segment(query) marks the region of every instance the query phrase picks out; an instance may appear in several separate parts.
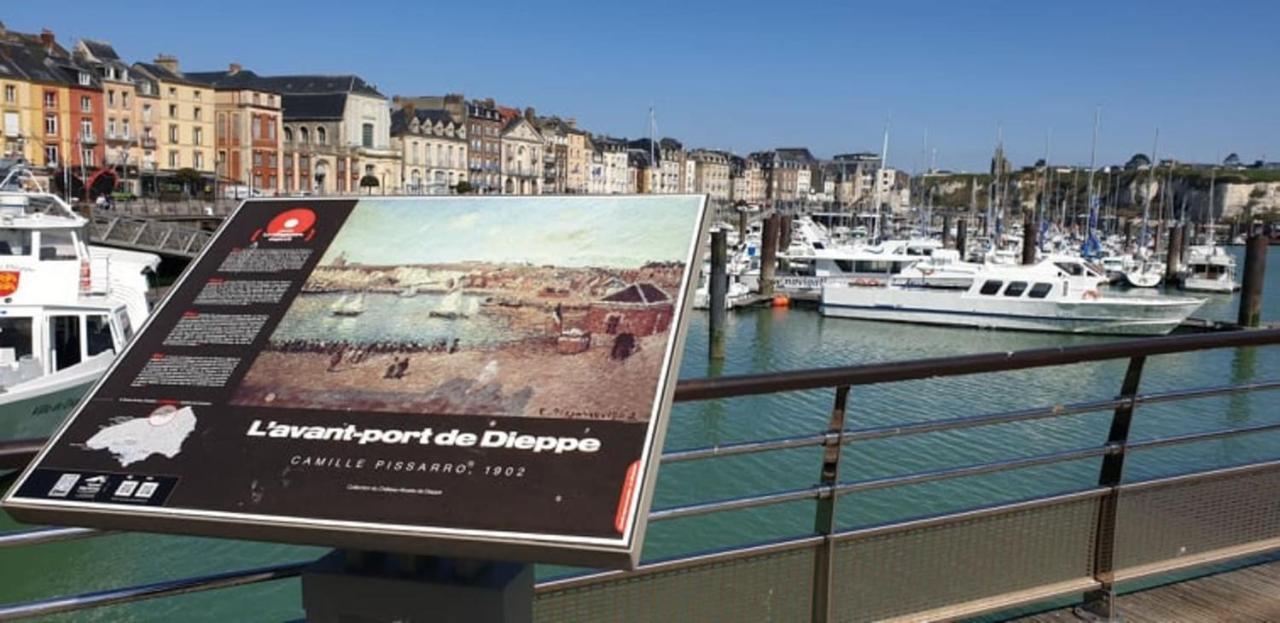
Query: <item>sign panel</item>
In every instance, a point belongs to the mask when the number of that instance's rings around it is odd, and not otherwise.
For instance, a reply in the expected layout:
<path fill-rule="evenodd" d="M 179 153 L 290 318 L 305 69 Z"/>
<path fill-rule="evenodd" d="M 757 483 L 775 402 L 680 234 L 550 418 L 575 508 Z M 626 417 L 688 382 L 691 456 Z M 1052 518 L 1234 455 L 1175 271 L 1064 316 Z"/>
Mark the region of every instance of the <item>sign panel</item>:
<path fill-rule="evenodd" d="M 682 345 L 686 310 L 706 218 L 702 196 L 364 198 L 248 201 L 234 214 L 11 491 L 4 507 L 22 521 L 310 543 L 364 549 L 623 566 L 637 561 Z"/>

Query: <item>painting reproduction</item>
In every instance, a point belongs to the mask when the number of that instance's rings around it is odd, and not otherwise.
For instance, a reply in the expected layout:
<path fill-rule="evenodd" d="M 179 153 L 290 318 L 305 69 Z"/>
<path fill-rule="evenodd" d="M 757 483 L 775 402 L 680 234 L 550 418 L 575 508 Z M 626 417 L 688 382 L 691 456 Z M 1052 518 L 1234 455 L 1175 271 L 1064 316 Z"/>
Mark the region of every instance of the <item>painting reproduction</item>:
<path fill-rule="evenodd" d="M 361 198 L 235 392 L 234 404 L 265 407 L 646 422 L 654 413 L 659 382 L 668 371 L 681 302 L 702 221 L 702 197 L 674 196 L 664 199 L 629 197 L 438 199 L 425 201 Z"/>

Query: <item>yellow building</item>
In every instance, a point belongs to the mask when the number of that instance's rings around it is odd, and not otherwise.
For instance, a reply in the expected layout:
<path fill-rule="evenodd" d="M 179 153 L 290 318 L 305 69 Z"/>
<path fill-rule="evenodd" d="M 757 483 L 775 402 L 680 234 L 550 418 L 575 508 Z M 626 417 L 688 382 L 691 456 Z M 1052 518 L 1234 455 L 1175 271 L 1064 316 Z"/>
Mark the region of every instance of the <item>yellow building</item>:
<path fill-rule="evenodd" d="M 141 121 L 145 137 L 148 127 L 156 145 L 154 153 L 157 170 L 171 172 L 187 168 L 194 169 L 212 179 L 216 167 L 215 144 L 215 115 L 216 97 L 214 87 L 186 78 L 179 69 L 178 60 L 171 56 L 161 55 L 152 63 L 135 63 L 133 67 L 134 75 L 145 83 L 138 86 L 144 108 Z M 154 91 L 155 99 L 151 101 L 147 96 L 152 94 L 144 91 Z M 159 107 L 148 112 L 145 107 L 149 105 Z"/>
<path fill-rule="evenodd" d="M 58 166 L 70 152 L 72 128 L 70 116 L 70 92 L 60 73 L 48 68 L 34 52 L 21 45 L 0 42 L 0 112 L 3 134 L 3 155 L 10 157 L 20 155 L 35 166 Z"/>

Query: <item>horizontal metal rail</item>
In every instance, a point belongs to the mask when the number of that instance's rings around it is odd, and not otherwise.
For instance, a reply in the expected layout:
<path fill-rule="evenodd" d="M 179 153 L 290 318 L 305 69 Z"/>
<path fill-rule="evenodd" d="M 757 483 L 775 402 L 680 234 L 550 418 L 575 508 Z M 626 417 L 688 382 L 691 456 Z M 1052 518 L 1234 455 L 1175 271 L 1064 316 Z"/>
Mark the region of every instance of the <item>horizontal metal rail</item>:
<path fill-rule="evenodd" d="M 204 591 L 242 586 L 295 577 L 312 562 L 308 561 L 167 581 L 5 606 L 0 606 L 0 622 L 69 612 L 110 605 L 115 605 L 161 597 L 173 596 Z"/>
<path fill-rule="evenodd" d="M 675 401 L 693 401 L 853 385 L 861 385 L 1018 370 L 1032 368 L 1233 347 L 1250 347 L 1280 344 L 1280 329 L 1262 329 L 1129 340 L 1078 346 L 1035 349 L 1002 353 L 973 354 L 877 364 L 695 379 L 681 381 L 675 391 Z"/>
<path fill-rule="evenodd" d="M 112 532 L 77 527 L 59 527 L 57 528 L 44 528 L 10 533 L 0 534 L 0 549 L 34 546 L 48 543 L 57 542 L 102 536 Z"/>

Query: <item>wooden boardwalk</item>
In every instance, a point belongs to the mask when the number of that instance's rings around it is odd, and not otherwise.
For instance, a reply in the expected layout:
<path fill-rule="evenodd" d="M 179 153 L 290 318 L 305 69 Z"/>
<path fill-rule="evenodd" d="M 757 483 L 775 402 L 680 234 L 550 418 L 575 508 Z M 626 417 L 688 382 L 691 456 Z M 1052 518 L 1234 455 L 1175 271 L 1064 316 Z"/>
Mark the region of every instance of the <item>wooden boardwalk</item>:
<path fill-rule="evenodd" d="M 1117 601 L 1120 618 L 1126 623 L 1180 623 L 1221 622 L 1244 623 L 1260 622 L 1271 623 L 1280 622 L 1280 560 L 1118 596 Z M 1016 619 L 1020 623 L 1078 623 L 1083 620 L 1069 608 Z"/>

